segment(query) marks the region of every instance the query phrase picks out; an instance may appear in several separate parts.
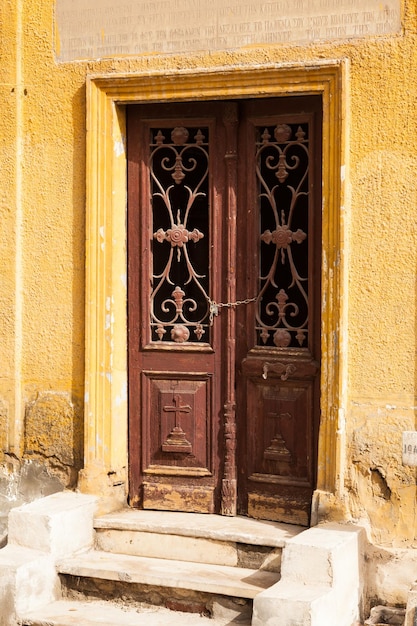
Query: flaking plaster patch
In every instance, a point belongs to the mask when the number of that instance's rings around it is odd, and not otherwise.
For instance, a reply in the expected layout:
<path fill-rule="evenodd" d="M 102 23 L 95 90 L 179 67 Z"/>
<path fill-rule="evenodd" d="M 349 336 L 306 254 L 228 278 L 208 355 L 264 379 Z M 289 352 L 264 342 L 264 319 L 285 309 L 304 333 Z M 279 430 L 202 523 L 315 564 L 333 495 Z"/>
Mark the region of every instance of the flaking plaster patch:
<path fill-rule="evenodd" d="M 74 406 L 70 399 L 68 394 L 56 392 L 41 392 L 33 402 L 27 404 L 25 418 L 25 455 L 41 455 L 45 457 L 52 458 L 66 466 L 73 466 L 77 464 L 80 451 L 75 449 L 75 442 L 77 438 L 76 429 L 76 416 Z"/>
<path fill-rule="evenodd" d="M 114 152 L 117 158 L 123 155 L 124 155 L 125 150 L 123 141 L 119 140 L 121 141 L 115 141 L 114 144 Z"/>
<path fill-rule="evenodd" d="M 345 410 L 341 407 L 338 411 L 338 434 L 343 434 L 345 431 L 346 423 L 345 414 Z"/>
<path fill-rule="evenodd" d="M 359 427 L 353 431 L 349 451 L 351 461 L 348 465 L 346 486 L 348 490 L 352 514 L 355 519 L 369 520 L 373 542 L 386 544 L 395 543 L 395 537 L 400 528 L 404 543 L 415 540 L 415 521 L 408 510 L 409 505 L 413 511 L 416 492 L 412 468 L 404 467 L 402 463 L 402 431 L 405 427 L 405 419 L 401 422 L 400 418 L 391 411 L 378 409 L 375 415 L 368 414 L 368 419 Z"/>
<path fill-rule="evenodd" d="M 7 402 L 0 398 L 0 440 L 1 450 L 7 450 L 8 446 L 8 437 L 9 415 L 9 410 Z"/>
<path fill-rule="evenodd" d="M 127 384 L 126 382 L 122 384 L 121 393 L 116 396 L 116 407 L 118 407 L 127 401 Z"/>

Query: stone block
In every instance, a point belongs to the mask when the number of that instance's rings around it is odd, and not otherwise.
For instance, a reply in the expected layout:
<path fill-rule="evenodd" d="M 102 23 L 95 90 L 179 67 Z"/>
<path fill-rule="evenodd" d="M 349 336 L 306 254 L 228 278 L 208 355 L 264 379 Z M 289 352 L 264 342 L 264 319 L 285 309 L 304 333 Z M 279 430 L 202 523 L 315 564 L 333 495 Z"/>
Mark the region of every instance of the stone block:
<path fill-rule="evenodd" d="M 312 626 L 316 623 L 312 621 L 312 606 L 323 598 L 327 598 L 331 592 L 327 586 L 318 586 L 299 584 L 282 580 L 256 596 L 253 607 L 252 626 Z M 321 626 L 335 626 L 334 622 L 331 624 L 324 620 Z"/>
<path fill-rule="evenodd" d="M 11 510 L 9 516 L 9 544 L 13 544 L 31 548 L 57 556 L 64 556 L 93 545 L 94 537 L 93 520 L 95 509 L 96 497 L 85 495 L 68 491 L 63 491 Z"/>
<path fill-rule="evenodd" d="M 60 585 L 55 566 L 55 559 L 51 556 L 31 549 L 13 545 L 7 545 L 0 553 L 0 626 L 16 626 L 21 623 L 19 616 L 28 611 L 36 609 L 56 600 L 60 594 Z"/>
<path fill-rule="evenodd" d="M 406 612 L 404 626 L 417 626 L 417 581 L 412 586 L 408 594 L 406 608 Z"/>
<path fill-rule="evenodd" d="M 351 580 L 350 583 L 358 582 L 358 557 L 360 538 L 363 530 L 355 527 L 329 523 L 311 528 L 289 540 L 284 551 L 282 561 L 282 576 L 289 580 L 300 583 L 333 586 L 339 582 L 345 582 L 353 575 L 356 580 Z"/>
<path fill-rule="evenodd" d="M 364 534 L 363 530 L 352 526 L 333 524 L 324 524 L 309 529 L 288 541 L 283 553 L 281 579 L 277 584 L 257 595 L 254 601 L 253 626 L 336 626 L 350 626 L 359 616 L 363 590 L 362 538 Z"/>
<path fill-rule="evenodd" d="M 369 619 L 365 620 L 364 625 L 367 626 L 381 626 L 385 625 L 398 626 L 404 626 L 405 610 L 394 607 L 380 606 L 376 606 L 371 609 L 371 614 Z"/>
<path fill-rule="evenodd" d="M 367 576 L 367 596 L 370 598 L 378 598 L 383 601 L 386 606 L 405 606 L 410 598 L 410 586 L 416 580 L 417 564 L 417 551 L 413 548 L 396 548 L 378 545 L 369 545 L 366 550 Z"/>

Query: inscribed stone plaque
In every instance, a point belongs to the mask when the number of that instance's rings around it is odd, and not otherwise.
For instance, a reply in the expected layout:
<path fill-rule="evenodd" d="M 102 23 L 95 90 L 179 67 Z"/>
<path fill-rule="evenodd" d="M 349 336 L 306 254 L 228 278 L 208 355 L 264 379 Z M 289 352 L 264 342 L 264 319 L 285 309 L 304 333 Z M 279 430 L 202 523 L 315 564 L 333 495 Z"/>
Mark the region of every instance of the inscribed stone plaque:
<path fill-rule="evenodd" d="M 413 466 L 417 466 L 417 431 L 404 431 L 403 434 L 403 449 L 402 453 L 403 465 Z"/>
<path fill-rule="evenodd" d="M 64 62 L 80 59 L 95 59 L 115 56 L 198 51 L 213 51 L 268 44 L 295 44 L 398 33 L 401 27 L 400 0 L 295 0 L 181 0 L 56 0 L 56 56 L 59 61 Z"/>

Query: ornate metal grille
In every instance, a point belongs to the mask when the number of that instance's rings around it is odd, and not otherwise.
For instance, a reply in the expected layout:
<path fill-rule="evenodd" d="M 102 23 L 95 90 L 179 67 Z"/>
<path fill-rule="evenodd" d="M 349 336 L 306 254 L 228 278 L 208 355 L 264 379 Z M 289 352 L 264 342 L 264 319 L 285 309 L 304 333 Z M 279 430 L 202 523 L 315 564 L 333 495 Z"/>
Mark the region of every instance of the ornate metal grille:
<path fill-rule="evenodd" d="M 308 300 L 308 235 L 309 213 L 309 132 L 308 123 L 296 124 L 280 124 L 257 129 L 256 160 L 256 170 L 260 216 L 260 288 L 257 300 L 256 327 L 258 345 L 282 347 L 307 347 L 309 311 Z"/>
<path fill-rule="evenodd" d="M 209 162 L 209 128 L 187 128 L 182 127 L 151 129 L 150 166 L 153 225 L 153 261 L 151 303 L 151 321 L 152 341 L 184 343 L 209 341 L 209 238 L 210 234 L 209 213 L 209 184 L 208 180 Z"/>

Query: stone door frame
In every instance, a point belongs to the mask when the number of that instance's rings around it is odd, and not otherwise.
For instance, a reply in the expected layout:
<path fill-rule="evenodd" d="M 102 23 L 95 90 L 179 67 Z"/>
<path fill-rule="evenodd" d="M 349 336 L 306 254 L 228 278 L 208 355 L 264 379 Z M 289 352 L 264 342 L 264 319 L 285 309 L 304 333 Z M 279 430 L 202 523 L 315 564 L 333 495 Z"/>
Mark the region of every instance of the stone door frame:
<path fill-rule="evenodd" d="M 126 195 L 125 105 L 133 103 L 169 102 L 306 95 L 321 95 L 323 102 L 322 296 L 322 330 L 321 414 L 319 438 L 317 488 L 313 501 L 312 523 L 340 498 L 343 482 L 344 419 L 346 403 L 346 359 L 339 358 L 346 353 L 347 333 L 347 274 L 345 264 L 345 176 L 347 160 L 346 127 L 347 60 L 337 60 L 307 65 L 272 65 L 243 68 L 220 68 L 216 70 L 91 76 L 87 80 L 86 314 L 84 441 L 84 468 L 79 475 L 79 489 L 101 496 L 101 510 L 109 510 L 127 501 L 128 419 L 127 390 L 126 255 Z"/>

